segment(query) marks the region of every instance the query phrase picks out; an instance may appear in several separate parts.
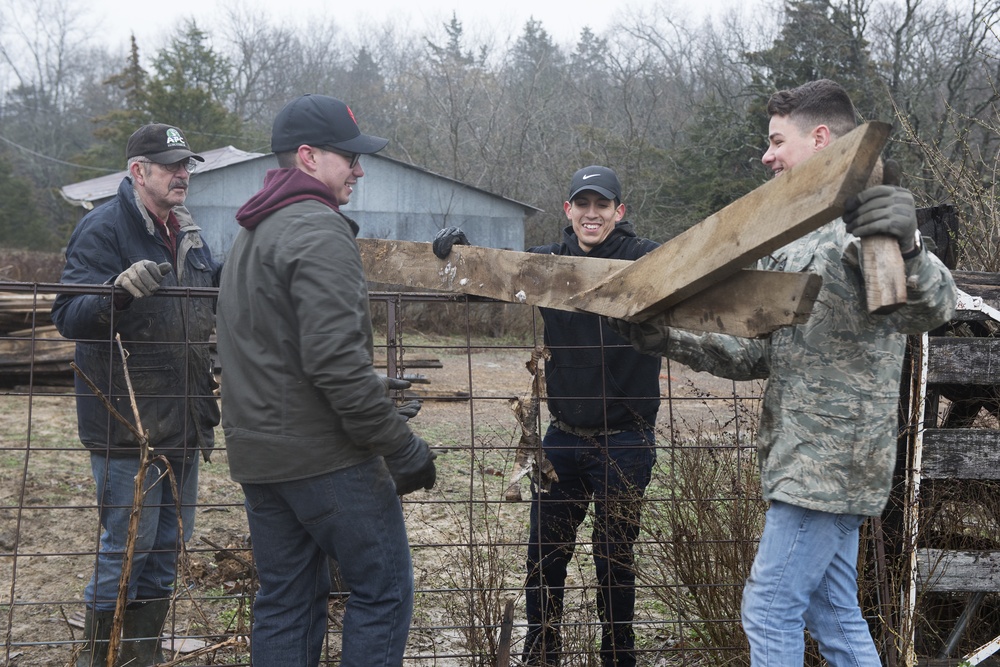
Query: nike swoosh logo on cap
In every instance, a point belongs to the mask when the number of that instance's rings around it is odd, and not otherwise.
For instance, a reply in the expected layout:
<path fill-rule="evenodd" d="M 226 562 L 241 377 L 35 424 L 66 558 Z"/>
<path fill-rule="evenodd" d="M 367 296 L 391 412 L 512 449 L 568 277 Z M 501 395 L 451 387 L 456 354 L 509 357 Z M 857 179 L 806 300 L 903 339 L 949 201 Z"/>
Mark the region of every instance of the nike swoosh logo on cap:
<path fill-rule="evenodd" d="M 581 180 L 586 180 L 590 178 L 599 176 L 601 174 L 592 174 L 588 175 L 585 175 L 581 177 Z"/>

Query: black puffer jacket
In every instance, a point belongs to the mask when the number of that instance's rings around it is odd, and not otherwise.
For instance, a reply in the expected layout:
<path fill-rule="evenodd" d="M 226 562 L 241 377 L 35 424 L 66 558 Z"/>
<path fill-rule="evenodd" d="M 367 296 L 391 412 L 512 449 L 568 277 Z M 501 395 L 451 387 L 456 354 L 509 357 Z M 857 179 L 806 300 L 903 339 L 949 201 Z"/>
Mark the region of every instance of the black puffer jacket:
<path fill-rule="evenodd" d="M 549 411 L 554 418 L 570 426 L 583 429 L 632 430 L 652 427 L 655 422 L 660 401 L 659 388 L 660 358 L 639 353 L 598 315 L 540 308 L 545 326 L 544 340 L 552 355 L 545 367 Z M 587 254 L 581 249 L 571 226 L 564 229 L 562 242 L 527 249 L 535 253 L 594 257 L 612 259 L 636 260 L 659 246 L 655 241 L 638 238 L 629 222 L 620 221 L 606 239 Z"/>
<path fill-rule="evenodd" d="M 77 340 L 75 360 L 80 368 L 112 402 L 118 412 L 134 424 L 121 358 L 113 338 L 118 333 L 128 354 L 128 371 L 137 399 L 140 419 L 156 451 L 176 460 L 193 458 L 200 447 L 209 452 L 213 444 L 213 428 L 220 420 L 208 342 L 214 327 L 214 299 L 154 296 L 130 301 L 123 310 L 113 310 L 111 295 L 62 295 L 58 296 L 52 308 L 52 319 L 63 336 Z M 175 256 L 156 232 L 145 208 L 139 203 L 130 179 L 124 178 L 114 198 L 85 216 L 75 229 L 68 244 L 62 284 L 108 284 L 136 261 L 172 262 L 174 269 L 163 278 L 162 286 L 217 287 L 219 268 L 185 207 L 174 208 L 180 227 Z M 76 381 L 79 439 L 90 450 L 105 451 L 110 455 L 137 455 L 138 441 L 128 429 L 114 419 L 78 375 Z"/>

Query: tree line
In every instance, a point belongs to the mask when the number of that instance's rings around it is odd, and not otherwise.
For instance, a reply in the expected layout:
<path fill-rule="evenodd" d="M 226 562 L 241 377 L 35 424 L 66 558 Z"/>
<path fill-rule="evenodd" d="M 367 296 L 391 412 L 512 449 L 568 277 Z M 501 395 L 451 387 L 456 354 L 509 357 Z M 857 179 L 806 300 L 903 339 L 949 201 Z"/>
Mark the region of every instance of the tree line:
<path fill-rule="evenodd" d="M 904 181 L 922 205 L 956 205 L 965 230 L 958 240 L 960 268 L 997 271 L 995 173 L 1000 139 L 998 102 L 1000 0 L 766 0 L 753 10 L 694 25 L 665 6 L 644 15 L 627 15 L 581 31 L 574 46 L 559 45 L 540 22 L 529 19 L 517 35 L 470 35 L 458 13 L 425 35 L 387 19 L 360 37 L 346 35 L 332 16 L 301 31 L 234 4 L 210 31 L 188 18 L 169 29 L 163 44 L 151 48 L 132 39 L 127 53 L 117 53 L 76 27 L 89 9 L 81 0 L 15 0 L 0 12 L 0 245 L 58 250 L 80 216 L 57 195 L 62 185 L 123 169 L 125 139 L 142 122 L 166 122 L 182 127 L 196 151 L 231 145 L 244 150 L 267 152 L 271 120 L 284 103 L 305 91 L 329 94 L 349 102 L 364 131 L 391 139 L 385 154 L 544 210 L 528 221 L 528 243 L 553 240 L 566 221 L 560 209 L 571 173 L 585 164 L 601 163 L 615 168 L 622 179 L 629 216 L 642 234 L 663 242 L 764 182 L 769 175 L 760 163 L 767 135 L 766 99 L 773 91 L 823 77 L 835 79 L 850 91 L 862 120 L 891 121 L 894 130 L 886 154 L 903 164 Z"/>

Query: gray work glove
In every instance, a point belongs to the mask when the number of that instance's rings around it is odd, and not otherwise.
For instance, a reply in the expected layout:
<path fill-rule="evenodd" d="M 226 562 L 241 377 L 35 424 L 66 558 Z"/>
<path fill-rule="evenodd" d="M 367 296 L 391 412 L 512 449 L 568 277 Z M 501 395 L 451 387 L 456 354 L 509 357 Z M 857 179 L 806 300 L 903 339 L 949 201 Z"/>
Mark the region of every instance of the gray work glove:
<path fill-rule="evenodd" d="M 414 433 L 405 445 L 394 453 L 384 457 L 386 464 L 396 486 L 397 494 L 401 496 L 411 493 L 421 488 L 429 490 L 434 486 L 436 479 L 435 454 L 431 452 L 426 442 Z"/>
<path fill-rule="evenodd" d="M 116 277 L 114 285 L 125 290 L 134 298 L 150 297 L 159 289 L 163 277 L 172 270 L 171 264 L 167 262 L 158 264 L 150 260 L 140 260 L 129 267 Z"/>
<path fill-rule="evenodd" d="M 896 238 L 903 253 L 911 251 L 915 248 L 917 228 L 916 211 L 912 194 L 902 187 L 890 185 L 879 185 L 867 189 L 849 198 L 845 203 L 843 218 L 848 232 L 860 237 L 878 234 L 887 234 Z"/>
<path fill-rule="evenodd" d="M 412 399 L 401 404 L 396 407 L 398 414 L 403 417 L 404 421 L 414 418 L 419 412 L 422 406 L 422 402 L 418 399 Z M 401 391 L 410 388 L 411 382 L 407 380 L 398 378 L 393 378 L 386 376 L 378 376 L 386 388 L 386 394 L 389 395 L 393 391 Z"/>
<path fill-rule="evenodd" d="M 669 327 L 652 321 L 646 321 L 639 323 L 633 323 L 620 319 L 607 317 L 606 320 L 611 329 L 627 340 L 637 351 L 647 354 L 658 356 L 666 353 L 669 339 Z"/>
<path fill-rule="evenodd" d="M 435 256 L 441 259 L 446 259 L 451 252 L 453 245 L 471 245 L 462 229 L 458 227 L 452 226 L 440 230 L 435 236 L 432 243 L 432 248 Z"/>

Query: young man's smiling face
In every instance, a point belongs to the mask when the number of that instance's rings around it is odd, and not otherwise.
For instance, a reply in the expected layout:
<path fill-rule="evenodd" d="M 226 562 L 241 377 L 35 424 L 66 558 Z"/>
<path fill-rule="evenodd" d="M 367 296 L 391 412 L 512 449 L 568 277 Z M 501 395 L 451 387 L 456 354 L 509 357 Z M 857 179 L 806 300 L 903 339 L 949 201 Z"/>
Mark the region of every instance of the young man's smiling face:
<path fill-rule="evenodd" d="M 786 170 L 792 168 L 828 145 L 831 139 L 829 128 L 825 125 L 817 125 L 813 127 L 801 121 L 796 122 L 791 116 L 774 115 L 769 120 L 768 148 L 762 158 L 763 164 L 770 169 L 776 178 Z"/>
<path fill-rule="evenodd" d="M 571 201 L 564 202 L 564 210 L 568 219 L 570 220 L 581 250 L 588 253 L 607 238 L 614 228 L 617 222 L 623 219 L 625 211 L 624 203 L 616 205 L 614 201 L 594 191 L 587 190 L 577 193 Z"/>
<path fill-rule="evenodd" d="M 354 157 L 322 148 L 312 147 L 315 164 L 315 172 L 313 176 L 329 187 L 339 205 L 346 205 L 349 201 L 358 180 L 364 176 L 364 171 L 360 164 Z"/>

